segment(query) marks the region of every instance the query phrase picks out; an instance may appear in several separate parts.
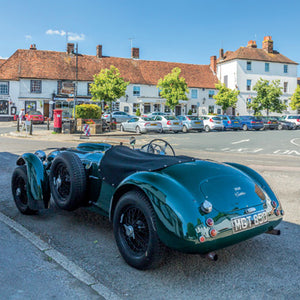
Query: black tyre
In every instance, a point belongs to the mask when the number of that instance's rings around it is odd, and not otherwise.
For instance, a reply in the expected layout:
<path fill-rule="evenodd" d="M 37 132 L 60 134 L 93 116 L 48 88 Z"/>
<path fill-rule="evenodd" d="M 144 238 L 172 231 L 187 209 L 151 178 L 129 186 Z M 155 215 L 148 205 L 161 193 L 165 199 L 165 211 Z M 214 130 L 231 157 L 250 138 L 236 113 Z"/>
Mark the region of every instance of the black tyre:
<path fill-rule="evenodd" d="M 86 176 L 84 168 L 82 163 L 78 156 L 73 153 L 69 152 L 61 152 L 54 160 L 51 166 L 49 178 L 50 184 L 50 189 L 54 200 L 57 206 L 62 209 L 71 211 L 76 209 L 80 206 L 85 204 L 85 200 L 84 197 L 86 189 Z"/>
<path fill-rule="evenodd" d="M 281 124 L 278 125 L 278 130 L 282 130 L 283 129 L 283 125 Z"/>
<path fill-rule="evenodd" d="M 30 209 L 28 205 L 27 188 L 28 179 L 27 174 L 27 169 L 25 165 L 23 165 L 15 168 L 14 172 L 13 172 L 11 184 L 13 197 L 16 205 L 18 209 L 22 214 L 29 215 L 35 214 L 39 211 Z"/>
<path fill-rule="evenodd" d="M 136 132 L 137 134 L 141 134 L 141 130 L 139 126 L 136 126 Z"/>
<path fill-rule="evenodd" d="M 248 129 L 247 125 L 245 123 L 242 128 L 244 131 L 247 131 Z"/>
<path fill-rule="evenodd" d="M 120 252 L 125 261 L 131 266 L 140 270 L 144 270 L 157 267 L 163 258 L 165 247 L 159 239 L 156 227 L 156 218 L 153 208 L 147 198 L 142 192 L 136 191 L 130 191 L 122 196 L 117 204 L 114 215 L 113 220 L 114 235 Z"/>

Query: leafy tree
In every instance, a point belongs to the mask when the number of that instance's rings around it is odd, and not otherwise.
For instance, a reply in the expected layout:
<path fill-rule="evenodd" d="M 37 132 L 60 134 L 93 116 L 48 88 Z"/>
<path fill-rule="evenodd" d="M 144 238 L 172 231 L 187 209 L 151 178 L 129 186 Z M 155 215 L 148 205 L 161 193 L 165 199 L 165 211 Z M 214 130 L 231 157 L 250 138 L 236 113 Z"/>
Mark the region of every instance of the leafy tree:
<path fill-rule="evenodd" d="M 293 110 L 298 110 L 296 111 L 300 110 L 300 85 L 297 85 L 297 88 L 296 88 L 294 93 L 291 98 L 291 102 L 290 105 Z"/>
<path fill-rule="evenodd" d="M 75 114 L 76 118 L 91 119 L 100 119 L 101 115 L 101 109 L 98 105 L 94 104 L 82 104 L 76 106 L 76 112 Z"/>
<path fill-rule="evenodd" d="M 130 82 L 125 82 L 121 76 L 119 70 L 115 67 L 111 65 L 110 69 L 102 69 L 99 74 L 94 75 L 94 82 L 90 86 L 90 91 L 92 95 L 92 100 L 97 101 L 104 100 L 109 106 L 111 111 L 112 102 L 116 100 L 125 95 L 126 89 Z"/>
<path fill-rule="evenodd" d="M 189 92 L 185 79 L 186 78 L 180 77 L 181 69 L 177 67 L 176 67 L 168 74 L 163 78 L 159 79 L 157 87 L 160 89 L 160 96 L 166 99 L 166 105 L 170 107 L 172 111 L 173 111 L 176 106 L 179 102 L 179 100 L 183 100 L 187 101 L 188 99 L 187 95 L 185 95 Z"/>
<path fill-rule="evenodd" d="M 268 116 L 270 112 L 276 112 L 280 113 L 286 109 L 286 105 L 279 99 L 282 94 L 282 89 L 280 86 L 280 80 L 273 80 L 270 84 L 268 80 L 260 78 L 257 82 L 253 88 L 257 93 L 252 102 L 247 105 L 254 110 L 254 115 L 260 114 L 261 110 L 266 110 Z"/>
<path fill-rule="evenodd" d="M 228 108 L 231 107 L 235 108 L 238 100 L 238 98 L 237 98 L 240 92 L 237 90 L 232 90 L 223 84 L 219 82 L 220 83 L 215 84 L 215 86 L 218 91 L 218 93 L 212 97 L 216 100 L 215 103 L 215 104 L 221 106 L 224 114 Z"/>

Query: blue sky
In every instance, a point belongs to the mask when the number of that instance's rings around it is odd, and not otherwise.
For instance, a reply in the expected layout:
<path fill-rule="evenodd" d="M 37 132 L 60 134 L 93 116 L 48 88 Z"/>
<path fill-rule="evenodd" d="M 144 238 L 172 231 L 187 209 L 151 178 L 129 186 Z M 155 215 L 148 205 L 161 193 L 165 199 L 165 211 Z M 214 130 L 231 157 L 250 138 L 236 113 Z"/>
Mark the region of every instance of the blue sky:
<path fill-rule="evenodd" d="M 255 40 L 261 49 L 263 37 L 270 34 L 274 42 L 274 49 L 296 62 L 300 62 L 299 14 L 300 6 L 300 1 L 296 0 L 259 0 L 226 0 L 184 0 L 180 1 L 158 0 L 147 1 L 139 0 L 105 0 L 58 1 L 14 0 L 8 1 L 0 0 L 1 9 L 0 28 L 1 33 L 0 52 L 0 58 L 6 58 L 13 54 L 17 49 L 28 49 L 33 42 L 41 50 L 66 51 L 66 31 L 70 42 L 77 42 L 80 53 L 92 55 L 96 55 L 96 45 L 103 44 L 103 55 L 122 57 L 130 57 L 131 37 L 133 47 L 140 47 L 140 59 L 203 64 L 209 64 L 210 56 L 219 54 L 219 48 L 233 51 L 242 46 L 246 46 L 249 40 Z"/>

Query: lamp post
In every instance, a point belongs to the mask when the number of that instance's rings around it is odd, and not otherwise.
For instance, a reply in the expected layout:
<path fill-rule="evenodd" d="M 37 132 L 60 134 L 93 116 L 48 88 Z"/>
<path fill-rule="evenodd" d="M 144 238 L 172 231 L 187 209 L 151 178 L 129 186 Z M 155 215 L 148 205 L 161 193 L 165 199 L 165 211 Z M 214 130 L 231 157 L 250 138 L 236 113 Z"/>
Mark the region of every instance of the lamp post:
<path fill-rule="evenodd" d="M 76 43 L 75 58 L 75 76 L 74 93 L 74 109 L 73 107 L 74 113 L 74 119 L 76 119 L 75 115 L 76 111 L 77 99 L 77 93 L 78 77 L 78 43 Z"/>

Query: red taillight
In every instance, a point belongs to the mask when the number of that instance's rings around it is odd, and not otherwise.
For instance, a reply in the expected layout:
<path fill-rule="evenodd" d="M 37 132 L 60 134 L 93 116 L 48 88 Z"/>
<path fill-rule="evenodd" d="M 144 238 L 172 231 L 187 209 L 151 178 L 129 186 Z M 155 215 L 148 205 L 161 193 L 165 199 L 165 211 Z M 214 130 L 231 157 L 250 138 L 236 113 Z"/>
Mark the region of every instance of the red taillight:
<path fill-rule="evenodd" d="M 269 124 L 271 124 L 271 121 L 266 122 Z"/>
<path fill-rule="evenodd" d="M 205 237 L 204 236 L 200 236 L 199 239 L 199 240 L 202 244 L 205 240 Z"/>
<path fill-rule="evenodd" d="M 191 118 L 187 117 L 186 116 L 187 120 L 191 120 L 189 119 Z"/>
<path fill-rule="evenodd" d="M 214 225 L 214 222 L 212 218 L 208 218 L 206 221 L 206 225 L 210 227 Z"/>
<path fill-rule="evenodd" d="M 167 125 L 171 125 L 171 121 L 167 121 Z"/>
<path fill-rule="evenodd" d="M 210 122 L 214 122 L 212 118 L 209 119 Z"/>
<path fill-rule="evenodd" d="M 300 122 L 300 119 L 297 119 L 297 122 Z"/>
<path fill-rule="evenodd" d="M 145 127 L 150 124 L 150 122 L 146 122 L 144 125 Z"/>
<path fill-rule="evenodd" d="M 251 121 L 251 124 L 255 124 L 256 122 L 255 121 Z"/>
<path fill-rule="evenodd" d="M 107 116 L 109 115 L 104 115 L 105 118 L 109 117 Z"/>
<path fill-rule="evenodd" d="M 231 124 L 231 121 L 230 120 L 226 123 Z"/>
<path fill-rule="evenodd" d="M 213 229 L 211 229 L 209 233 L 211 237 L 215 237 L 217 234 L 217 230 Z"/>

